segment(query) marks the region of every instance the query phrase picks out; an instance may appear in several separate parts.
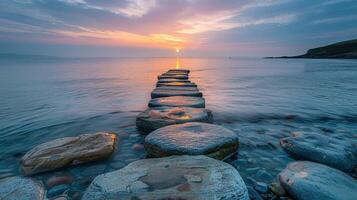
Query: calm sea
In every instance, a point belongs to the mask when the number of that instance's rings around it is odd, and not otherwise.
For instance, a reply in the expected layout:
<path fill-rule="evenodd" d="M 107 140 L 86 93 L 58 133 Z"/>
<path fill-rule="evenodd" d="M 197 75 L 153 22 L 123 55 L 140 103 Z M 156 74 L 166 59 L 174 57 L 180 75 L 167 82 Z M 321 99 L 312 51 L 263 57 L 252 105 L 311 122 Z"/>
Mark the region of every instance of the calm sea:
<path fill-rule="evenodd" d="M 144 138 L 136 131 L 135 124 L 136 115 L 147 107 L 151 91 L 155 86 L 157 75 L 177 65 L 175 58 L 125 58 L 47 59 L 31 58 L 18 60 L 1 58 L 0 63 L 0 177 L 19 175 L 19 161 L 26 151 L 39 144 L 56 138 L 100 131 L 116 132 L 119 137 L 118 148 L 112 158 L 106 161 L 69 168 L 58 171 L 75 178 L 68 191 L 69 196 L 78 197 L 96 175 L 105 172 L 119 169 L 129 163 L 146 157 L 144 150 L 140 148 Z M 212 110 L 216 123 L 233 130 L 239 135 L 241 143 L 238 157 L 227 161 L 237 168 L 246 181 L 249 176 L 260 181 L 271 182 L 292 158 L 279 147 L 279 139 L 295 132 L 315 132 L 348 141 L 357 139 L 357 60 L 281 59 L 221 58 L 180 58 L 179 67 L 191 69 L 191 80 L 197 84 L 203 93 L 207 103 L 207 108 Z M 46 180 L 52 173 L 35 176 L 39 179 Z"/>

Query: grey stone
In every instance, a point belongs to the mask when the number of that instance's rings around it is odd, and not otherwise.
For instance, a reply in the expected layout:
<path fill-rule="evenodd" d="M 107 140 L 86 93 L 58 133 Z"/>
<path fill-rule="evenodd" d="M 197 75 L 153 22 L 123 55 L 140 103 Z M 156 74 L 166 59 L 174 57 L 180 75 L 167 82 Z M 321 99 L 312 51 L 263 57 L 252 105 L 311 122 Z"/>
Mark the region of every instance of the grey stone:
<path fill-rule="evenodd" d="M 237 170 L 228 164 L 205 156 L 172 156 L 163 158 L 147 159 L 136 161 L 122 169 L 101 175 L 97 176 L 85 192 L 83 198 L 87 200 L 112 200 L 117 199 L 126 200 L 141 199 L 139 200 L 178 199 L 213 200 L 220 199 L 249 200 L 247 189 Z"/>
<path fill-rule="evenodd" d="M 357 181 L 341 171 L 321 164 L 307 161 L 297 161 L 289 164 L 279 175 L 279 181 L 286 191 L 288 193 L 293 197 L 298 200 L 355 200 L 357 192 Z"/>
<path fill-rule="evenodd" d="M 178 79 L 173 78 L 170 78 L 166 79 L 162 79 L 158 80 L 158 83 L 164 83 L 179 82 L 190 83 L 190 80 Z"/>
<path fill-rule="evenodd" d="M 179 88 L 181 89 L 176 88 L 170 89 L 172 87 L 168 88 L 159 87 L 155 89 L 154 89 L 151 94 L 151 98 L 167 97 L 174 96 L 189 96 L 198 97 L 202 97 L 202 93 L 199 90 L 185 89 L 185 87 Z M 187 86 L 186 88 L 188 88 Z"/>
<path fill-rule="evenodd" d="M 196 122 L 192 122 L 183 124 L 167 126 L 150 133 L 145 139 L 144 146 L 150 156 L 159 157 L 174 155 L 206 155 L 218 159 L 223 159 L 237 151 L 239 144 L 238 136 L 233 132 L 221 126 L 211 124 Z"/>
<path fill-rule="evenodd" d="M 339 169 L 343 171 L 349 172 L 353 171 L 357 169 L 357 144 L 352 144 L 351 142 L 337 139 L 323 135 L 319 134 L 305 133 L 296 133 L 291 137 L 283 138 L 280 143 L 284 150 L 296 157 L 306 160 L 312 161 L 320 163 Z"/>
<path fill-rule="evenodd" d="M 139 131 L 146 133 L 153 131 L 162 127 L 174 124 L 180 124 L 188 122 L 204 122 L 213 123 L 213 118 L 212 113 L 210 110 L 202 108 L 180 107 L 158 107 L 154 108 L 150 108 L 143 112 L 139 114 L 136 120 L 136 125 Z"/>
<path fill-rule="evenodd" d="M 262 182 L 256 182 L 254 186 L 255 190 L 259 192 L 260 193 L 264 193 L 268 192 L 268 185 L 266 183 Z"/>
<path fill-rule="evenodd" d="M 158 79 L 172 79 L 170 78 L 178 79 L 182 79 L 187 80 L 189 77 L 186 75 L 177 75 L 171 74 L 173 75 L 167 74 L 163 74 L 165 75 L 160 75 L 159 74 Z"/>
<path fill-rule="evenodd" d="M 171 69 L 167 71 L 170 72 L 183 72 L 190 73 L 190 70 L 188 69 Z"/>
<path fill-rule="evenodd" d="M 166 83 L 157 83 L 157 85 L 155 86 L 160 87 L 195 87 L 196 89 L 197 85 L 196 84 L 191 82 L 192 83 L 182 82 L 170 82 Z"/>
<path fill-rule="evenodd" d="M 177 91 L 175 90 L 183 91 L 181 90 L 186 91 L 200 91 L 195 87 L 190 87 L 174 86 L 161 86 L 163 87 L 158 87 L 155 89 L 164 90 L 174 90 Z"/>
<path fill-rule="evenodd" d="M 160 107 L 164 106 L 177 107 L 187 107 L 204 108 L 205 106 L 205 102 L 204 98 L 200 97 L 179 96 L 178 96 L 174 96 L 170 97 L 166 97 L 151 99 L 149 102 L 148 106 L 151 107 Z"/>
<path fill-rule="evenodd" d="M 34 179 L 30 178 L 19 177 L 17 176 L 18 177 L 13 177 L 2 179 L 0 179 L 0 199 L 5 200 L 44 200 L 45 198 L 45 190 L 42 184 Z"/>
<path fill-rule="evenodd" d="M 64 167 L 102 159 L 109 157 L 113 153 L 116 136 L 117 135 L 109 133 L 100 132 L 92 134 L 85 134 L 74 137 L 67 137 L 58 139 L 38 145 L 24 155 L 21 160 L 21 168 L 24 174 L 29 175 L 41 172 L 49 171 Z"/>

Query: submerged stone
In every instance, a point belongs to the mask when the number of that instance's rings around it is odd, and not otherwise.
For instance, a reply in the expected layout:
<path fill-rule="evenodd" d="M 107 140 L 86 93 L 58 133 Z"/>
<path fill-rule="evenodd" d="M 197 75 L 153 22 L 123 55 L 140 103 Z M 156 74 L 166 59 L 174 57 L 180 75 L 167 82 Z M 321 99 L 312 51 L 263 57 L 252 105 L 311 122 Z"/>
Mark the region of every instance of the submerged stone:
<path fill-rule="evenodd" d="M 172 79 L 170 78 L 177 79 L 182 79 L 187 80 L 188 78 L 188 76 L 186 75 L 176 75 L 172 74 L 173 75 L 168 74 L 164 75 L 166 74 L 162 75 L 160 75 L 159 74 L 158 79 Z"/>
<path fill-rule="evenodd" d="M 144 146 L 150 156 L 157 157 L 161 157 L 173 155 L 206 155 L 218 159 L 223 159 L 237 151 L 239 144 L 239 138 L 235 133 L 221 126 L 211 124 L 196 122 L 167 126 L 150 133 L 145 139 Z"/>
<path fill-rule="evenodd" d="M 197 89 L 194 90 L 190 89 L 184 89 L 189 87 L 180 87 L 179 89 L 176 87 L 159 87 L 155 89 L 154 89 L 151 94 L 151 98 L 167 97 L 174 96 L 189 96 L 198 97 L 202 97 L 202 93 Z M 174 89 L 171 89 L 172 88 Z"/>
<path fill-rule="evenodd" d="M 355 200 L 357 192 L 357 181 L 341 171 L 324 165 L 312 162 L 306 161 L 299 161 L 288 164 L 287 168 L 282 171 L 279 175 L 279 181 L 286 191 L 288 193 L 294 198 L 298 200 Z"/>
<path fill-rule="evenodd" d="M 350 142 L 337 139 L 323 135 L 319 134 L 305 133 L 298 133 L 291 137 L 283 138 L 280 143 L 284 150 L 296 157 L 315 162 L 321 163 L 339 169 L 343 171 L 349 172 L 357 170 L 357 150 L 356 145 L 354 145 Z"/>
<path fill-rule="evenodd" d="M 204 98 L 200 97 L 180 96 L 173 96 L 171 97 L 164 97 L 152 99 L 149 102 L 148 106 L 151 107 L 171 106 L 172 107 L 187 107 L 204 108 L 205 106 L 205 102 Z"/>
<path fill-rule="evenodd" d="M 158 80 L 158 83 L 166 83 L 177 82 L 181 82 L 190 83 L 190 80 L 178 79 L 172 78 L 168 78 L 166 79 L 162 79 Z"/>
<path fill-rule="evenodd" d="M 168 83 L 157 83 L 157 85 L 155 86 L 160 87 L 196 87 L 198 86 L 194 83 L 177 82 L 170 82 Z"/>
<path fill-rule="evenodd" d="M 202 200 L 230 199 L 239 200 L 249 200 L 247 188 L 237 170 L 227 163 L 204 156 L 170 156 L 172 157 L 139 160 L 134 162 L 119 170 L 97 176 L 93 181 L 84 194 L 83 199 L 94 200 L 112 200 L 116 199 L 129 200 L 139 199 L 142 200 L 167 199 L 180 199 L 191 200 L 195 199 Z"/>
<path fill-rule="evenodd" d="M 139 130 L 146 133 L 150 132 L 162 127 L 174 124 L 180 124 L 188 122 L 206 122 L 210 123 L 213 121 L 213 117 L 211 111 L 207 109 L 202 108 L 180 107 L 158 107 L 154 108 L 150 108 L 138 115 L 136 121 L 136 125 Z"/>
<path fill-rule="evenodd" d="M 25 175 L 29 175 L 41 172 L 49 171 L 64 167 L 102 159 L 106 158 L 112 154 L 114 150 L 114 144 L 117 136 L 114 134 L 102 132 L 92 134 L 85 134 L 74 137 L 67 137 L 58 139 L 38 145 L 24 155 L 21 160 L 21 169 Z"/>
<path fill-rule="evenodd" d="M 0 199 L 5 200 L 44 200 L 45 198 L 45 190 L 42 184 L 39 182 L 31 178 L 17 177 L 9 177 L 11 178 L 0 179 Z"/>

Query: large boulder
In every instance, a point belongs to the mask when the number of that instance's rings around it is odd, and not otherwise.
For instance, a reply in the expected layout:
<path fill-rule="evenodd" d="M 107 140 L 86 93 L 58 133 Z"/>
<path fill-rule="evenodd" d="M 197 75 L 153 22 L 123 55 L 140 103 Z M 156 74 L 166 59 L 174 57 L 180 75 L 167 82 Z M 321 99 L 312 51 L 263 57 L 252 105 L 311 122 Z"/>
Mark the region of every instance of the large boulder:
<path fill-rule="evenodd" d="M 74 137 L 67 137 L 58 139 L 38 145 L 24 155 L 21 160 L 21 167 L 24 174 L 29 175 L 41 172 L 49 171 L 64 167 L 102 159 L 106 158 L 112 154 L 114 150 L 114 146 L 116 139 L 116 135 L 114 134 L 102 132 L 91 134 L 85 134 Z"/>
<path fill-rule="evenodd" d="M 85 192 L 83 198 L 87 200 L 113 200 L 115 199 L 128 200 L 138 199 L 143 200 L 171 199 L 182 200 L 215 200 L 220 199 L 245 200 L 249 199 L 246 186 L 237 170 L 228 164 L 205 156 L 173 156 L 171 157 L 139 160 L 134 162 L 119 170 L 97 176 Z"/>
<path fill-rule="evenodd" d="M 164 75 L 160 75 L 159 74 L 158 79 L 172 79 L 170 78 L 177 79 L 182 79 L 187 80 L 189 78 L 188 75 L 184 75 L 178 74 L 177 75 L 173 74 L 162 74 Z"/>
<path fill-rule="evenodd" d="M 280 143 L 284 150 L 291 154 L 295 157 L 302 159 L 316 162 L 324 164 L 339 169 L 343 171 L 349 172 L 357 170 L 357 144 L 353 144 L 350 142 L 337 139 L 323 135 L 319 134 L 305 133 L 296 133 L 291 137 L 283 138 Z"/>
<path fill-rule="evenodd" d="M 198 86 L 194 83 L 177 82 L 169 82 L 167 83 L 157 83 L 157 85 L 155 86 L 160 87 L 196 87 Z"/>
<path fill-rule="evenodd" d="M 148 106 L 151 107 L 171 106 L 172 107 L 187 107 L 204 108 L 205 106 L 205 102 L 204 98 L 200 97 L 180 96 L 173 96 L 171 97 L 164 97 L 152 99 L 149 102 Z"/>
<path fill-rule="evenodd" d="M 161 157 L 173 155 L 206 155 L 218 159 L 223 159 L 237 152 L 239 144 L 239 138 L 235 133 L 221 126 L 211 124 L 195 122 L 176 125 L 167 126 L 150 133 L 145 139 L 144 146 L 149 156 L 157 157 Z"/>
<path fill-rule="evenodd" d="M 202 93 L 198 90 L 195 87 L 195 90 L 189 89 L 184 89 L 188 87 L 182 87 L 179 89 L 176 88 L 178 87 L 158 87 L 153 90 L 151 94 L 151 98 L 167 97 L 174 96 L 189 96 L 198 97 L 202 97 Z M 172 88 L 174 89 L 169 89 Z"/>
<path fill-rule="evenodd" d="M 167 79 L 162 79 L 158 80 L 158 83 L 164 83 L 177 82 L 181 82 L 190 83 L 190 80 L 178 79 L 173 78 L 169 78 Z"/>
<path fill-rule="evenodd" d="M 213 123 L 213 118 L 212 113 L 210 110 L 202 108 L 180 107 L 158 107 L 154 108 L 150 108 L 143 112 L 139 114 L 136 120 L 136 125 L 139 130 L 146 133 L 150 132 L 162 127 L 174 124 L 180 124 L 188 122 L 202 122 Z"/>
<path fill-rule="evenodd" d="M 281 184 L 288 193 L 293 197 L 298 200 L 355 200 L 357 192 L 357 181 L 341 171 L 324 165 L 312 162 L 306 161 L 299 161 L 288 164 L 287 168 L 282 171 L 278 176 Z"/>
<path fill-rule="evenodd" d="M 45 190 L 42 184 L 39 182 L 31 178 L 17 177 L 9 177 L 11 178 L 0 179 L 0 199 L 3 200 L 44 200 L 45 198 Z"/>

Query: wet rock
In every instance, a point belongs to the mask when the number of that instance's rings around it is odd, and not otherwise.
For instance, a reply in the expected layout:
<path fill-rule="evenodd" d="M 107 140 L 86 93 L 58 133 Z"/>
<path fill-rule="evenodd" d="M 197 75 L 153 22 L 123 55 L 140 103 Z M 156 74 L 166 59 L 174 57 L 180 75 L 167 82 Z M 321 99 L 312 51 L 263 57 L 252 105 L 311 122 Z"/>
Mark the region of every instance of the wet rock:
<path fill-rule="evenodd" d="M 173 156 L 162 158 L 140 160 L 132 163 L 120 170 L 97 176 L 92 183 L 84 193 L 83 199 L 93 199 L 97 200 L 108 199 L 121 199 L 125 200 L 138 199 L 142 200 L 163 199 L 203 199 L 207 200 L 222 199 L 249 200 L 248 193 L 245 185 L 237 170 L 228 164 L 205 156 Z"/>
<path fill-rule="evenodd" d="M 37 146 L 25 154 L 22 158 L 21 163 L 21 167 L 24 174 L 29 175 L 41 172 L 49 171 L 68 166 L 75 165 L 88 162 L 102 159 L 106 158 L 112 154 L 114 150 L 114 146 L 116 138 L 115 134 L 100 132 L 99 133 L 89 134 L 85 134 L 75 137 L 67 137 L 54 140 Z"/>
<path fill-rule="evenodd" d="M 312 162 L 306 161 L 297 161 L 289 164 L 279 175 L 279 180 L 284 189 L 293 197 L 298 200 L 355 200 L 357 192 L 357 181 L 341 171 L 324 165 Z"/>
<path fill-rule="evenodd" d="M 275 195 L 280 196 L 284 196 L 286 194 L 285 191 L 279 183 L 275 182 L 271 183 L 269 186 L 269 190 L 275 194 Z"/>
<path fill-rule="evenodd" d="M 160 75 L 159 74 L 158 79 L 173 79 L 171 78 L 176 79 L 180 79 L 187 80 L 189 77 L 186 75 L 178 75 L 170 74 L 172 75 L 168 74 L 163 74 L 165 75 Z"/>
<path fill-rule="evenodd" d="M 181 90 L 186 91 L 200 91 L 195 87 L 188 87 L 172 86 L 161 86 L 163 87 L 159 87 L 156 89 L 163 90 L 176 90 L 183 91 Z"/>
<path fill-rule="evenodd" d="M 167 97 L 174 96 L 187 96 L 198 97 L 202 97 L 202 93 L 198 90 L 186 89 L 190 87 L 181 87 L 181 89 L 169 89 L 173 87 L 168 88 L 159 87 L 155 89 L 154 89 L 151 94 L 151 98 Z"/>
<path fill-rule="evenodd" d="M 154 108 L 150 108 L 143 112 L 139 114 L 136 120 L 136 125 L 139 130 L 145 133 L 148 133 L 155 130 L 165 126 L 176 124 L 180 124 L 188 122 L 206 122 L 210 123 L 213 121 L 213 117 L 211 111 L 207 109 L 201 108 L 179 107 L 158 107 Z"/>
<path fill-rule="evenodd" d="M 158 83 L 164 83 L 179 82 L 190 83 L 190 80 L 178 79 L 173 78 L 170 78 L 166 79 L 162 79 L 158 80 Z"/>
<path fill-rule="evenodd" d="M 140 151 L 144 150 L 144 146 L 141 144 L 134 144 L 132 148 L 132 149 L 136 151 Z"/>
<path fill-rule="evenodd" d="M 44 200 L 45 198 L 45 192 L 44 188 L 41 183 L 33 179 L 20 177 L 16 176 L 18 177 L 4 178 L 6 179 L 0 179 L 0 199 L 9 200 Z"/>
<path fill-rule="evenodd" d="M 163 106 L 180 107 L 187 107 L 204 108 L 205 106 L 205 102 L 204 98 L 200 97 L 179 96 L 178 96 L 174 96 L 170 97 L 163 97 L 159 98 L 151 99 L 148 105 L 150 107 L 159 107 Z"/>
<path fill-rule="evenodd" d="M 188 75 L 189 73 L 190 72 L 180 71 L 169 71 L 162 74 L 163 75 Z"/>
<path fill-rule="evenodd" d="M 68 175 L 53 175 L 55 176 L 51 176 L 48 180 L 47 178 L 46 184 L 48 188 L 51 188 L 57 185 L 66 184 L 71 184 L 74 180 L 74 178 L 72 176 Z"/>
<path fill-rule="evenodd" d="M 256 182 L 254 186 L 254 189 L 260 193 L 267 193 L 268 191 L 268 185 L 266 183 L 262 182 Z"/>
<path fill-rule="evenodd" d="M 183 72 L 190 73 L 190 70 L 188 69 L 171 69 L 167 71 L 170 72 Z"/>
<path fill-rule="evenodd" d="M 247 186 L 247 188 L 249 195 L 250 200 L 263 200 L 262 198 L 257 191 L 253 190 L 255 189 L 250 186 Z"/>
<path fill-rule="evenodd" d="M 66 191 L 70 188 L 70 186 L 65 184 L 60 184 L 62 185 L 57 185 L 53 187 L 47 191 L 47 197 L 52 197 L 63 194 Z"/>
<path fill-rule="evenodd" d="M 52 200 L 66 200 L 71 199 L 69 197 L 65 195 L 60 195 L 62 196 L 58 196 L 56 197 L 50 199 Z"/>
<path fill-rule="evenodd" d="M 296 157 L 311 161 L 318 162 L 339 169 L 343 171 L 350 172 L 357 168 L 357 147 L 350 143 L 350 142 L 337 139 L 323 135 L 319 134 L 305 133 L 296 133 L 291 137 L 283 138 L 280 142 L 281 146 L 289 153 Z"/>
<path fill-rule="evenodd" d="M 170 82 L 168 83 L 157 83 L 156 86 L 159 87 L 192 87 L 196 88 L 198 86 L 194 83 L 180 82 Z"/>
<path fill-rule="evenodd" d="M 237 151 L 239 144 L 238 136 L 233 132 L 221 126 L 197 122 L 193 122 L 177 125 L 166 126 L 150 133 L 145 139 L 144 146 L 150 156 L 159 157 L 174 155 L 206 155 L 218 159 L 223 159 Z"/>

